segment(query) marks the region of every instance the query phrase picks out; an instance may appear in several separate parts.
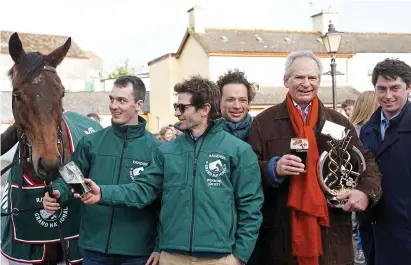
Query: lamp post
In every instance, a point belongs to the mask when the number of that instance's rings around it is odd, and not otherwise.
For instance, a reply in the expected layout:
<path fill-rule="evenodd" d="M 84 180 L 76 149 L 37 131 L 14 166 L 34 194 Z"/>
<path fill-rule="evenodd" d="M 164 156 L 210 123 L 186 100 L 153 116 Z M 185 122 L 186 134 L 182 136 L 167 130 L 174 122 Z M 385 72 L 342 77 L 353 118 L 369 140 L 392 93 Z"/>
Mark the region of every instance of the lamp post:
<path fill-rule="evenodd" d="M 335 30 L 334 25 L 330 23 L 328 28 L 328 32 L 322 37 L 323 43 L 327 52 L 331 57 L 331 66 L 332 85 L 333 105 L 333 109 L 337 111 L 337 101 L 336 80 L 336 57 L 340 44 L 342 38 L 343 32 L 339 32 Z"/>

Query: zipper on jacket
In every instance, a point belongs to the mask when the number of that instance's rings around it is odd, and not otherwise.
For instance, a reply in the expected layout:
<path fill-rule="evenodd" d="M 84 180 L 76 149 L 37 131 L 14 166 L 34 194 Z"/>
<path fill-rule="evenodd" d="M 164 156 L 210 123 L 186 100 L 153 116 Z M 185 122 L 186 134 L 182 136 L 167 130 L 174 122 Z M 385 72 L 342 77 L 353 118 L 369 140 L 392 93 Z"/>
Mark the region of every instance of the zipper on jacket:
<path fill-rule="evenodd" d="M 127 144 L 127 125 L 126 127 L 123 145 L 121 153 L 119 169 L 119 171 L 116 184 L 118 185 L 119 183 L 122 171 L 123 158 L 125 149 Z M 115 208 L 112 208 L 110 222 L 109 226 L 109 230 L 106 247 L 105 252 L 107 255 L 108 253 L 108 252 L 110 240 L 112 229 Z"/>
<path fill-rule="evenodd" d="M 197 142 L 203 137 L 200 136 L 194 143 L 194 152 L 195 156 L 194 159 L 193 174 L 193 178 L 192 197 L 192 210 L 191 227 L 189 243 L 189 252 L 192 253 L 193 238 L 194 230 L 194 223 L 195 205 L 195 189 L 196 179 L 197 167 L 198 157 L 200 153 L 202 146 L 204 142 L 204 137 L 202 140 L 201 144 L 197 153 L 196 152 L 195 154 Z M 205 135 L 207 131 L 203 134 L 204 135 Z"/>

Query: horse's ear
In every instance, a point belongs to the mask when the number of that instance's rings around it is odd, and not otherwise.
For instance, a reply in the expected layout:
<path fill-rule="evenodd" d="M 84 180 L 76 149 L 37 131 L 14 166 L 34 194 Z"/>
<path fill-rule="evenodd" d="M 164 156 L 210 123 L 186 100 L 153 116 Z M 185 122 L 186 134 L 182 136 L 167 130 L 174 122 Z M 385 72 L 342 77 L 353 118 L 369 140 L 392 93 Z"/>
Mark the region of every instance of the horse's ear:
<path fill-rule="evenodd" d="M 46 56 L 45 60 L 51 64 L 51 66 L 56 67 L 61 63 L 67 54 L 70 48 L 71 44 L 71 37 L 69 37 L 65 44 L 56 49 L 48 55 Z"/>
<path fill-rule="evenodd" d="M 25 54 L 25 52 L 22 46 L 22 44 L 17 33 L 18 32 L 16 32 L 12 34 L 9 40 L 9 53 L 15 63 L 18 64 L 21 60 L 21 59 Z"/>

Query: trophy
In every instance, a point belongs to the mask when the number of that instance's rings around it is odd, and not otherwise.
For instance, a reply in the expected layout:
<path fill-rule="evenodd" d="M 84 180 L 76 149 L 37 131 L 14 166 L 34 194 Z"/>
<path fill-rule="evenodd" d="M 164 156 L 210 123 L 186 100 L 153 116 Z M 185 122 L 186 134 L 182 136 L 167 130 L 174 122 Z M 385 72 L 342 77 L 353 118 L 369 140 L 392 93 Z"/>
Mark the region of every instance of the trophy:
<path fill-rule="evenodd" d="M 330 149 L 329 151 L 324 151 L 320 156 L 318 164 L 318 177 L 319 183 L 326 195 L 327 204 L 331 207 L 336 208 L 342 208 L 348 200 L 338 200 L 336 197 L 356 188 L 358 184 L 359 178 L 362 172 L 366 171 L 366 166 L 364 157 L 358 148 L 351 144 L 352 136 L 349 135 L 350 130 L 340 125 L 327 121 L 326 121 L 321 133 L 328 136 L 330 138 L 327 142 Z"/>
<path fill-rule="evenodd" d="M 60 167 L 59 171 L 62 177 L 65 181 L 68 184 L 73 188 L 74 192 L 79 194 L 82 195 L 86 193 L 91 191 L 90 187 L 85 183 L 83 174 L 76 164 L 72 161 L 65 165 L 61 167 Z"/>

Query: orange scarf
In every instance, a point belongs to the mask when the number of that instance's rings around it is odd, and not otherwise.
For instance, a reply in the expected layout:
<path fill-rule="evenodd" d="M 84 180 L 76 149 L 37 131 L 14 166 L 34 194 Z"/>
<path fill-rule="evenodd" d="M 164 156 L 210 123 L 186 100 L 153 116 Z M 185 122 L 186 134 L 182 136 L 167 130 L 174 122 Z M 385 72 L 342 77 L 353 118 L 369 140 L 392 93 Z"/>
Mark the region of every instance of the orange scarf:
<path fill-rule="evenodd" d="M 302 173 L 297 176 L 292 176 L 289 190 L 288 205 L 291 209 L 292 251 L 293 255 L 297 257 L 299 265 L 319 265 L 319 258 L 323 253 L 322 248 L 321 231 L 320 226 L 329 227 L 329 222 L 328 209 L 325 198 L 318 182 L 317 175 L 317 165 L 319 158 L 319 154 L 314 129 L 317 123 L 318 119 L 319 101 L 317 96 L 312 100 L 310 110 L 307 117 L 307 122 L 305 125 L 303 117 L 299 110 L 294 106 L 293 101 L 289 93 L 287 95 L 287 106 L 293 128 L 298 138 L 307 138 L 309 143 L 309 147 L 306 165 L 306 173 Z"/>

